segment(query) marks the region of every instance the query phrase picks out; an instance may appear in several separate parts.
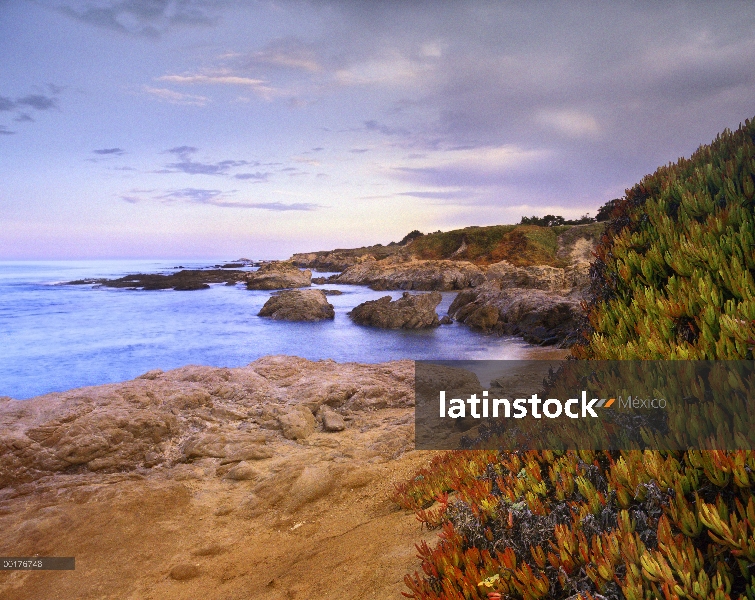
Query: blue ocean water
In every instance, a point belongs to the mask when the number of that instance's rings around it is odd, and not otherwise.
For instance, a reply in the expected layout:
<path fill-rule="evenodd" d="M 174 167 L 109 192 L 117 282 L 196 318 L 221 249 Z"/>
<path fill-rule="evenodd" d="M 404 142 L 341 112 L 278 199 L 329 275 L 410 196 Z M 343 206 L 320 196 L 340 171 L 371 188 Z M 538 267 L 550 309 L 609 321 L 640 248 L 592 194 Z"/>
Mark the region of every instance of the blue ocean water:
<path fill-rule="evenodd" d="M 346 313 L 361 302 L 389 294 L 395 298 L 401 292 L 376 292 L 366 287 L 328 284 L 312 287 L 341 290 L 344 295 L 328 297 L 336 312 L 334 321 L 311 323 L 282 322 L 256 316 L 271 293 L 220 284 L 205 290 L 178 292 L 172 290 L 148 291 L 61 285 L 65 281 L 98 277 L 114 278 L 132 273 L 170 272 L 178 265 L 193 269 L 213 265 L 216 261 L 129 261 L 0 262 L 0 395 L 23 399 L 54 391 L 127 380 L 157 367 L 164 370 L 192 364 L 231 367 L 242 366 L 262 356 L 272 354 L 294 355 L 313 360 L 324 359 L 373 363 L 396 359 L 513 359 L 527 357 L 530 346 L 518 339 L 479 334 L 457 324 L 421 331 L 385 330 L 354 325 Z M 442 317 L 456 294 L 448 291 L 437 311 Z"/>

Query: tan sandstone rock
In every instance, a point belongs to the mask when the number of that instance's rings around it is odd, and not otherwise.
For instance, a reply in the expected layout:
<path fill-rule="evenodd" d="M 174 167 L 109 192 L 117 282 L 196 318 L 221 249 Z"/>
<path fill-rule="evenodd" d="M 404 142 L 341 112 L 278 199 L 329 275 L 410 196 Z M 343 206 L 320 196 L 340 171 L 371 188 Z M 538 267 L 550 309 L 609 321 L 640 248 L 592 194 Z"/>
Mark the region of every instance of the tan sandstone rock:
<path fill-rule="evenodd" d="M 399 257 L 393 257 L 377 261 L 369 261 L 351 266 L 330 281 L 338 283 L 367 285 L 376 290 L 458 290 L 479 285 L 485 281 L 485 275 L 481 268 L 467 261 L 437 260 L 406 260 Z"/>
<path fill-rule="evenodd" d="M 323 406 L 320 412 L 324 431 L 331 432 L 336 432 L 343 431 L 346 427 L 344 418 L 336 412 L 324 406 Z"/>
<path fill-rule="evenodd" d="M 368 325 L 384 328 L 395 329 L 401 328 L 408 329 L 415 329 L 439 326 L 439 319 L 435 309 L 442 299 L 442 295 L 438 292 L 413 295 L 405 291 L 402 297 L 394 301 L 388 295 L 377 300 L 364 302 L 353 309 L 349 314 L 350 318 L 357 324 Z"/>
<path fill-rule="evenodd" d="M 193 579 L 199 576 L 200 572 L 199 568 L 195 565 L 191 564 L 179 564 L 172 568 L 169 575 L 173 579 L 177 581 L 185 581 Z"/>
<path fill-rule="evenodd" d="M 0 572 L 0 598 L 11 600 L 34 598 L 97 600 L 101 598 L 248 598 L 278 600 L 282 597 L 401 597 L 404 575 L 419 568 L 414 543 L 434 539 L 435 533 L 421 531 L 412 512 L 397 510 L 389 499 L 395 484 L 409 477 L 433 455 L 413 451 L 413 362 L 407 361 L 363 365 L 271 355 L 236 370 L 192 366 L 165 372 L 154 378 L 61 392 L 22 401 L 0 399 L 0 547 L 21 556 L 76 556 L 77 570 L 56 575 L 28 571 Z M 304 415 L 323 406 L 343 416 L 349 426 L 337 435 L 316 429 L 298 443 L 284 438 L 283 429 L 264 429 L 264 414 L 273 419 L 295 412 Z"/>
<path fill-rule="evenodd" d="M 283 261 L 274 261 L 265 264 L 257 270 L 246 275 L 246 288 L 252 290 L 267 290 L 291 288 L 308 287 L 311 285 L 311 270 L 302 271 L 291 263 Z"/>
<path fill-rule="evenodd" d="M 335 314 L 333 306 L 328 302 L 324 290 L 300 290 L 284 291 L 270 297 L 258 314 L 264 317 L 270 317 L 275 320 L 304 321 L 315 321 L 334 318 Z"/>
<path fill-rule="evenodd" d="M 313 415 L 309 409 L 305 407 L 297 407 L 297 409 L 291 410 L 282 414 L 277 418 L 281 426 L 282 433 L 285 438 L 295 440 L 304 439 L 308 437 L 314 432 L 316 421 Z"/>

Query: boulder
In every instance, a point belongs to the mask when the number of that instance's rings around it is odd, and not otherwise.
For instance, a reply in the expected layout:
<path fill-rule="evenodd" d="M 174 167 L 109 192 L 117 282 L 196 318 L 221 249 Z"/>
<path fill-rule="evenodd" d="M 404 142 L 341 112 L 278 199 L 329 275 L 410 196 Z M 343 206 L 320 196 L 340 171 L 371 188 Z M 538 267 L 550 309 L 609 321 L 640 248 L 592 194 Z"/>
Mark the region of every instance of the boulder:
<path fill-rule="evenodd" d="M 503 290 L 490 282 L 478 288 L 461 292 L 452 303 L 449 309 L 449 314 L 458 321 L 479 330 L 496 332 L 507 335 L 519 335 L 529 342 L 538 345 L 552 345 L 557 344 L 561 347 L 569 346 L 574 342 L 581 312 L 579 298 L 571 295 L 562 295 L 535 289 L 512 288 Z"/>
<path fill-rule="evenodd" d="M 286 412 L 278 416 L 278 421 L 280 425 L 283 436 L 287 439 L 297 440 L 309 437 L 314 431 L 316 422 L 314 416 L 308 408 L 304 407 L 297 407 L 297 409 Z"/>
<path fill-rule="evenodd" d="M 270 297 L 258 314 L 263 317 L 270 317 L 275 320 L 302 321 L 315 321 L 334 318 L 334 307 L 327 302 L 325 291 L 311 289 L 309 290 L 300 290 L 284 291 Z"/>
<path fill-rule="evenodd" d="M 273 261 L 262 266 L 256 271 L 246 274 L 246 283 L 247 289 L 254 290 L 266 290 L 292 288 L 307 287 L 311 286 L 311 270 L 302 271 L 291 263 L 282 261 Z"/>
<path fill-rule="evenodd" d="M 344 418 L 336 412 L 324 407 L 321 410 L 321 416 L 323 425 L 323 429 L 327 432 L 336 432 L 343 431 L 346 427 Z"/>
<path fill-rule="evenodd" d="M 238 481 L 246 481 L 255 479 L 258 477 L 258 473 L 256 469 L 246 462 L 242 461 L 237 464 L 228 470 L 224 476 L 227 479 Z"/>
<path fill-rule="evenodd" d="M 463 322 L 475 329 L 487 330 L 495 326 L 499 319 L 499 311 L 495 306 L 484 304 L 474 310 Z"/>
<path fill-rule="evenodd" d="M 441 293 L 437 292 L 413 295 L 405 291 L 403 296 L 394 302 L 389 295 L 376 300 L 364 302 L 353 309 L 349 314 L 352 320 L 358 324 L 394 329 L 402 328 L 407 329 L 415 329 L 439 326 L 439 319 L 435 309 L 442 299 Z"/>

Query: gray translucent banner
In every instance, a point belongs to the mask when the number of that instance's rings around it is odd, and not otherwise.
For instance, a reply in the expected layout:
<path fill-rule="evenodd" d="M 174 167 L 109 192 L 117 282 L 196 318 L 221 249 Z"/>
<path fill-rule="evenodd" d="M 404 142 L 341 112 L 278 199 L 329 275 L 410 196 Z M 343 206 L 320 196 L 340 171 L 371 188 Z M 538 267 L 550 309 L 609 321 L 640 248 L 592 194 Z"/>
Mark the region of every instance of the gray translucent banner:
<path fill-rule="evenodd" d="M 553 360 L 549 361 L 416 361 L 415 366 L 415 440 L 417 449 L 452 449 L 475 448 L 513 450 L 614 450 L 647 449 L 677 451 L 690 449 L 711 450 L 755 450 L 755 361 L 603 361 Z"/>
<path fill-rule="evenodd" d="M 75 557 L 0 557 L 0 571 L 5 570 L 75 570 Z"/>

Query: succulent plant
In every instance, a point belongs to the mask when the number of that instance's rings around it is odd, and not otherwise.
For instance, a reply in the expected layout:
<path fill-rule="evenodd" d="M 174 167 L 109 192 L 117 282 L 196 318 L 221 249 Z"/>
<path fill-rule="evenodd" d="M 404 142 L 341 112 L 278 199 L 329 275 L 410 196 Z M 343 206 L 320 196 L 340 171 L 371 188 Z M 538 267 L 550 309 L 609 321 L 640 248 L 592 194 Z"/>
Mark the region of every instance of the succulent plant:
<path fill-rule="evenodd" d="M 435 548 L 424 542 L 417 546 L 422 571 L 405 577 L 409 598 L 420 600 L 583 598 L 646 600 L 651 598 L 708 600 L 755 599 L 755 450 L 698 450 L 689 445 L 676 451 L 626 450 L 452 451 L 437 455 L 426 469 L 395 489 L 394 501 L 415 512 L 422 525 L 441 531 Z M 576 358 L 606 360 L 683 359 L 710 360 L 753 359 L 755 303 L 755 120 L 749 120 L 736 132 L 725 131 L 690 157 L 662 167 L 610 205 L 611 219 L 596 253 L 582 343 L 574 351 Z M 750 409 L 734 421 L 735 435 L 752 427 Z M 733 378 L 725 384 L 730 391 L 750 384 Z"/>

